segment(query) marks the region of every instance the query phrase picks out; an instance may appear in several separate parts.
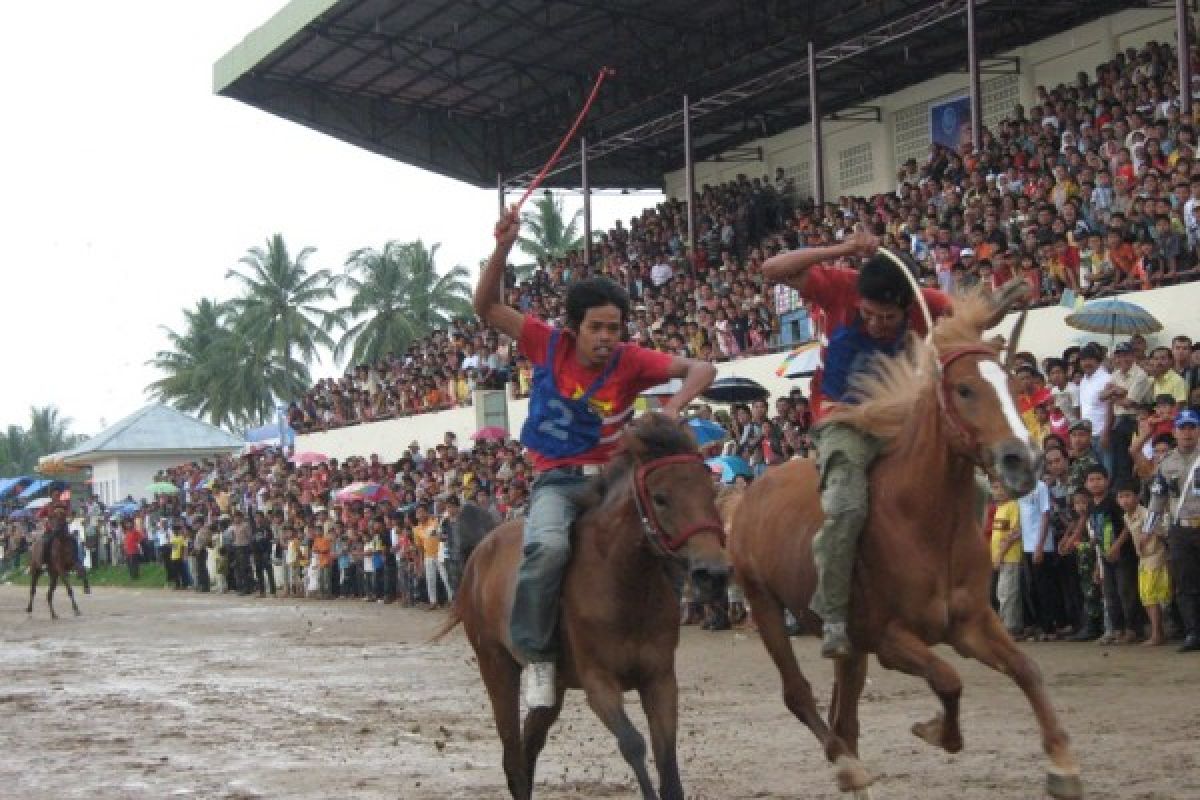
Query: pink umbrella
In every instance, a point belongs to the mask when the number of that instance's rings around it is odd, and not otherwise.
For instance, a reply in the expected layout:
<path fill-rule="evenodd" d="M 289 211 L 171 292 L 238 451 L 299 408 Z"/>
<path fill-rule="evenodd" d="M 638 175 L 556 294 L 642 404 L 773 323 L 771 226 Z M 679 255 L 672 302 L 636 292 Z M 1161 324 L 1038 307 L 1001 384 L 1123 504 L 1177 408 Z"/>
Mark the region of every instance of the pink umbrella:
<path fill-rule="evenodd" d="M 300 465 L 313 465 L 322 463 L 328 460 L 327 455 L 314 452 L 301 452 L 293 455 L 290 460 L 295 464 Z"/>
<path fill-rule="evenodd" d="M 498 426 L 487 426 L 476 431 L 471 438 L 478 441 L 505 441 L 508 437 L 508 432 L 505 428 Z"/>

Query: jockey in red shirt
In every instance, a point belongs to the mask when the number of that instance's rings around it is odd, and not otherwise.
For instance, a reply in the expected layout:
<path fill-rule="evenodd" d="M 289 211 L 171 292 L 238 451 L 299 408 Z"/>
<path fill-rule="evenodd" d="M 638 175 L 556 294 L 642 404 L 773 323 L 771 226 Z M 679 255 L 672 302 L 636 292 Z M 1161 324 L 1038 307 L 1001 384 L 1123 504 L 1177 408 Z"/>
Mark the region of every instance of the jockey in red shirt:
<path fill-rule="evenodd" d="M 763 273 L 768 281 L 786 283 L 825 313 L 828 343 L 823 349 L 823 366 L 814 377 L 811 390 L 814 414 L 818 424 L 815 433 L 824 523 L 812 546 L 819 582 L 810 607 L 823 620 L 822 656 L 841 659 L 852 652 L 846 629 L 856 543 L 868 514 L 868 469 L 884 443 L 854 427 L 838 423 L 820 424 L 832 405 L 854 402 L 853 377 L 871 368 L 873 357 L 894 355 L 901 350 L 910 331 L 923 336 L 927 330 L 909 282 L 896 265 L 878 253 L 879 241 L 875 236 L 859 231 L 836 246 L 807 248 L 777 255 L 764 262 Z M 923 289 L 923 296 L 935 319 L 950 310 L 949 298 L 939 290 Z M 827 263 L 850 256 L 867 259 L 860 270 Z"/>
<path fill-rule="evenodd" d="M 553 706 L 556 698 L 558 600 L 562 576 L 570 555 L 569 529 L 577 512 L 575 497 L 580 485 L 612 457 L 624 425 L 631 417 L 638 393 L 673 378 L 682 378 L 683 386 L 660 411 L 675 416 L 712 382 L 716 370 L 711 364 L 623 343 L 630 303 L 624 290 L 604 277 L 574 282 L 566 292 L 566 328 L 554 328 L 531 315 L 525 315 L 500 301 L 506 260 L 519 231 L 520 223 L 515 208 L 502 216 L 495 228 L 497 246 L 481 274 L 474 298 L 474 308 L 481 320 L 518 341 L 519 351 L 535 365 L 528 415 L 520 439 L 531 454 L 536 473 L 524 528 L 524 543 L 510 622 L 511 644 L 527 662 L 524 697 L 529 708 Z"/>

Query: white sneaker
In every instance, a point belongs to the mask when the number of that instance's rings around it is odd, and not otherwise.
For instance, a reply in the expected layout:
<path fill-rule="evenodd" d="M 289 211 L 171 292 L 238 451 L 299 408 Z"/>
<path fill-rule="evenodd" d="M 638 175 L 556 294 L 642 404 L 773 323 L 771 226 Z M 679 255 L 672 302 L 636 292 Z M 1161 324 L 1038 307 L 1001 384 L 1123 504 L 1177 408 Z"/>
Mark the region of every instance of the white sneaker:
<path fill-rule="evenodd" d="M 556 685 L 556 667 L 554 662 L 530 662 L 523 672 L 525 681 L 524 696 L 528 709 L 554 707 L 557 698 Z"/>

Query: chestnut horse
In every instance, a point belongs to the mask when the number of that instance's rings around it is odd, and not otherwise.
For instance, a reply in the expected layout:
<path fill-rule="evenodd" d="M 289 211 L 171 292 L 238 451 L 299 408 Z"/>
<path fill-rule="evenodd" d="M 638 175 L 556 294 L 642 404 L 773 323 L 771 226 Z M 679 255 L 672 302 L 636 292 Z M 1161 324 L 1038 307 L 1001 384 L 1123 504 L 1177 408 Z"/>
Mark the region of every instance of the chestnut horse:
<path fill-rule="evenodd" d="M 723 596 L 728 566 L 723 548 L 724 532 L 717 517 L 711 478 L 689 430 L 658 413 L 640 416 L 623 435 L 624 448 L 602 475 L 589 484 L 581 498 L 583 509 L 572 531 L 572 556 L 563 579 L 556 705 L 527 712 L 522 730 L 519 714 L 520 660 L 509 640 L 509 622 L 517 571 L 522 551 L 522 522 L 517 520 L 504 523 L 481 542 L 467 562 L 450 620 L 435 635 L 435 641 L 461 622 L 477 657 L 503 747 L 503 765 L 512 798 L 523 800 L 532 797 L 536 762 L 550 728 L 559 715 L 566 689 L 583 689 L 590 707 L 616 738 L 621 753 L 635 773 L 643 798 L 684 799 L 676 757 L 677 695 L 674 654 L 679 638 L 679 594 L 684 568 L 706 602 Z M 661 795 L 654 791 L 645 763 L 646 744 L 622 708 L 622 692 L 637 689 L 648 721 Z"/>
<path fill-rule="evenodd" d="M 68 579 L 70 573 L 77 572 L 83 584 L 85 593 L 90 593 L 90 587 L 84 565 L 78 561 L 78 548 L 75 540 L 66 527 L 65 518 L 57 513 L 47 525 L 47 531 L 31 546 L 30 573 L 30 591 L 27 613 L 32 613 L 38 579 L 43 570 L 48 573 L 49 583 L 47 594 L 47 603 L 53 620 L 58 618 L 52 603 L 53 595 L 60 577 L 66 590 L 76 616 L 81 614 Z"/>
<path fill-rule="evenodd" d="M 931 645 L 943 643 L 1010 676 L 1027 696 L 1039 724 L 1044 749 L 1051 761 L 1046 785 L 1051 795 L 1067 799 L 1083 796 L 1078 766 L 1035 664 L 1014 644 L 989 602 L 991 558 L 982 531 L 974 478 L 977 466 L 998 476 L 1015 498 L 1035 486 L 1037 455 L 1014 405 L 1010 373 L 997 362 L 998 348 L 981 337 L 1018 298 L 1021 289 L 1008 287 L 991 302 L 978 295 L 956 299 L 952 315 L 935 326 L 932 346 L 913 340 L 906 354 L 878 361 L 875 372 L 859 380 L 860 405 L 845 406 L 830 417 L 877 435 L 888 444 L 869 472 L 870 503 L 853 575 L 849 629 L 854 655 L 837 662 L 828 726 L 818 714 L 810 686 L 799 669 L 784 628 L 784 607 L 814 633 L 820 626 L 809 606 L 816 582 L 812 543 L 822 524 L 819 472 L 811 461 L 794 461 L 771 471 L 748 488 L 733 521 L 730 548 L 735 577 L 743 587 L 764 644 L 781 675 L 785 705 L 821 740 L 827 758 L 836 765 L 840 790 L 864 797 L 872 778 L 858 760 L 858 704 L 866 677 L 868 653 L 874 652 L 882 666 L 926 679 L 944 709 L 930 721 L 912 726 L 913 734 L 954 754 L 964 746 L 958 717 L 962 684 L 954 668 L 932 652 Z"/>

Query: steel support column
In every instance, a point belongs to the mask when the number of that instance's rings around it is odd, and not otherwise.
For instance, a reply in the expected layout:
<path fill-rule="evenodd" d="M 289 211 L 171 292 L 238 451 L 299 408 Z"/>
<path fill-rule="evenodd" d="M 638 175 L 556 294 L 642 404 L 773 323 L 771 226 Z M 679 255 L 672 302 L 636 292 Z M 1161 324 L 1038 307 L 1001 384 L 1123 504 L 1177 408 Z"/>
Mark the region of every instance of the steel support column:
<path fill-rule="evenodd" d="M 808 42 L 808 69 L 810 122 L 812 143 L 810 172 L 811 176 L 814 204 L 820 210 L 824 203 L 824 167 L 822 117 L 818 94 L 818 70 L 816 62 L 816 51 L 813 41 Z"/>
<path fill-rule="evenodd" d="M 976 8 L 976 0 L 966 0 L 966 15 L 968 50 L 968 63 L 971 142 L 977 153 L 982 146 L 982 130 L 983 126 L 979 60 L 977 41 Z"/>
<path fill-rule="evenodd" d="M 585 261 L 590 266 L 592 262 L 592 223 L 590 198 L 591 194 L 588 173 L 587 142 L 586 137 L 581 137 L 580 143 L 581 187 L 583 198 L 584 249 Z"/>
<path fill-rule="evenodd" d="M 685 169 L 686 214 L 687 218 L 687 245 L 689 258 L 694 258 L 696 245 L 695 218 L 694 209 L 695 182 L 690 119 L 691 115 L 689 97 L 685 94 L 683 98 L 683 126 Z"/>
<path fill-rule="evenodd" d="M 1188 0 L 1175 0 L 1177 35 L 1177 52 L 1180 92 L 1180 107 L 1181 117 L 1190 122 L 1192 110 L 1191 77 L 1191 65 L 1190 56 L 1191 38 Z"/>
<path fill-rule="evenodd" d="M 502 174 L 498 172 L 497 175 L 497 186 L 498 208 L 499 215 L 501 216 L 506 212 L 505 201 L 505 194 L 504 183 Z"/>

